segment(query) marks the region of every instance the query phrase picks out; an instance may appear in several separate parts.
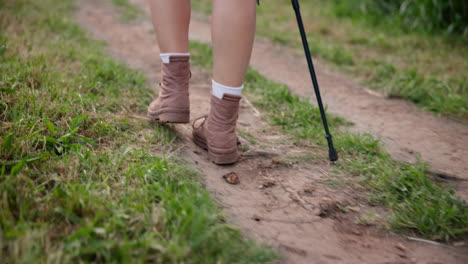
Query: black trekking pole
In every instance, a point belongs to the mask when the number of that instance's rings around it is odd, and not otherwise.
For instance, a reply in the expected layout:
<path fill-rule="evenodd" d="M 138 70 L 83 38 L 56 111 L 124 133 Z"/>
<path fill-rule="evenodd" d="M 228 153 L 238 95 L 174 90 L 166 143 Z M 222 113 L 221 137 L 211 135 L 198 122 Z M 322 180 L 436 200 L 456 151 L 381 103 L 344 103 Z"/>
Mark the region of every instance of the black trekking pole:
<path fill-rule="evenodd" d="M 304 49 L 310 73 L 316 96 L 317 101 L 325 131 L 329 149 L 329 157 L 330 161 L 338 161 L 338 155 L 335 149 L 333 144 L 332 135 L 330 134 L 328 125 L 320 93 L 319 86 L 316 75 L 307 39 L 300 11 L 300 6 L 298 0 L 292 0 L 292 4 L 295 12 L 299 29 L 301 36 Z"/>

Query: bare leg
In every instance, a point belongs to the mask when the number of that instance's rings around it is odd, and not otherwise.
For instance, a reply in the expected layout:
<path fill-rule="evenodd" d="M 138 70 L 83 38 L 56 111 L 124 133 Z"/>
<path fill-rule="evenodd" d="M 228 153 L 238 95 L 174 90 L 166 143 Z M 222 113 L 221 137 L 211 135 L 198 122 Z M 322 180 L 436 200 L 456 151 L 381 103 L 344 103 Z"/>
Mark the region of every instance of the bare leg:
<path fill-rule="evenodd" d="M 190 4 L 190 0 L 149 0 L 153 20 L 153 24 L 155 29 L 160 50 L 161 53 L 188 53 L 188 35 L 191 9 Z"/>
<path fill-rule="evenodd" d="M 212 36 L 214 59 L 214 66 L 213 79 L 217 82 L 226 86 L 238 87 L 243 84 L 248 67 L 252 50 L 255 32 L 256 14 L 256 0 L 213 0 L 212 29 Z"/>
<path fill-rule="evenodd" d="M 216 164 L 231 164 L 237 162 L 240 156 L 236 131 L 236 124 L 238 117 L 242 89 L 252 50 L 255 31 L 256 11 L 256 0 L 213 0 L 212 31 L 212 37 L 214 57 L 213 89 L 210 111 L 207 117 L 201 124 L 194 123 L 193 139 L 194 143 L 203 148 L 208 150 L 208 158 Z"/>
<path fill-rule="evenodd" d="M 149 0 L 155 29 L 160 50 L 162 63 L 161 68 L 161 81 L 157 99 L 152 101 L 148 108 L 148 116 L 150 119 L 165 123 L 188 123 L 190 119 L 189 82 L 190 76 L 190 66 L 188 52 L 188 34 L 190 19 L 190 0 Z"/>

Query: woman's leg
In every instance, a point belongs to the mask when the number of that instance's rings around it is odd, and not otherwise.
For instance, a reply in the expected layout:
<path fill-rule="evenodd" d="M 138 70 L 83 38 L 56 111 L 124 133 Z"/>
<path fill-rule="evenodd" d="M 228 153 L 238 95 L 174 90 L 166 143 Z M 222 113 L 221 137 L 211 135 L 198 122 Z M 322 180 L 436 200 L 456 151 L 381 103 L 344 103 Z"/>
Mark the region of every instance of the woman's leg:
<path fill-rule="evenodd" d="M 190 70 L 188 47 L 188 34 L 190 19 L 190 0 L 150 0 L 150 5 L 155 29 L 159 46 L 161 59 L 163 63 L 161 67 L 161 80 L 158 98 L 152 102 L 148 108 L 148 114 L 149 118 L 162 122 L 177 123 L 188 123 L 190 118 L 189 88 Z"/>
<path fill-rule="evenodd" d="M 153 23 L 156 33 L 160 51 L 162 53 L 188 53 L 188 35 L 191 11 L 190 0 L 149 0 L 152 16 Z"/>
<path fill-rule="evenodd" d="M 238 150 L 238 139 L 235 131 L 238 115 L 242 89 L 251 54 L 255 32 L 256 14 L 256 0 L 213 0 L 212 37 L 214 57 L 213 90 L 210 112 L 204 123 L 194 123 L 193 141 L 199 146 L 208 150 L 208 158 L 217 164 L 229 164 L 237 162 L 240 156 Z"/>
<path fill-rule="evenodd" d="M 212 36 L 214 59 L 214 68 L 213 77 L 214 81 L 225 86 L 235 87 L 239 87 L 243 84 L 248 67 L 252 50 L 255 32 L 256 16 L 256 0 L 213 0 L 212 29 Z"/>

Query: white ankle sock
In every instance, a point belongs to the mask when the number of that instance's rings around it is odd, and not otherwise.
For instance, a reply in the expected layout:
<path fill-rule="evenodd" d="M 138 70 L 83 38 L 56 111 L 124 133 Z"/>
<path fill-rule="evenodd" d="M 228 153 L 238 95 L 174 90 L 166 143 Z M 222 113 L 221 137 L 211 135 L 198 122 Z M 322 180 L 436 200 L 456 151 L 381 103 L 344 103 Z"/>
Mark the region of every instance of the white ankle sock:
<path fill-rule="evenodd" d="M 222 99 L 224 94 L 238 95 L 241 96 L 244 85 L 243 85 L 239 87 L 231 87 L 225 86 L 216 82 L 213 79 L 212 82 L 212 94 L 217 97 L 221 99 Z"/>
<path fill-rule="evenodd" d="M 173 56 L 190 56 L 190 53 L 161 53 L 160 55 L 161 59 L 164 64 L 170 63 L 170 57 Z"/>

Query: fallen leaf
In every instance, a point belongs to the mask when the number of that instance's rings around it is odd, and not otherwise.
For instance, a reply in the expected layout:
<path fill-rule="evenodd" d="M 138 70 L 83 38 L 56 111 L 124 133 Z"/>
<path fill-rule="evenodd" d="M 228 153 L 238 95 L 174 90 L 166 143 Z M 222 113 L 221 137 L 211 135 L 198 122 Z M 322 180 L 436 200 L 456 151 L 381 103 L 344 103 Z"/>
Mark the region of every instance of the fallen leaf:
<path fill-rule="evenodd" d="M 231 172 L 222 176 L 225 180 L 227 182 L 230 184 L 231 184 L 235 185 L 240 183 L 240 180 L 238 176 L 235 172 Z"/>

